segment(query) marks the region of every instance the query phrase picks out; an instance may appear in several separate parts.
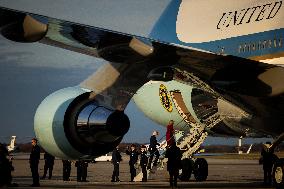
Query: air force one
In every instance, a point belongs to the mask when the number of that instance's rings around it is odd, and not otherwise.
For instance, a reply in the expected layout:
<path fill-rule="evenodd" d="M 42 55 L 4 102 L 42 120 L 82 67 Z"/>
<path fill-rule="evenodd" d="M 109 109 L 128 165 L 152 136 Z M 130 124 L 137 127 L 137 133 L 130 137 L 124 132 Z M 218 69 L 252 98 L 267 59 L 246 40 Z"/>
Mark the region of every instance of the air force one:
<path fill-rule="evenodd" d="M 69 159 L 96 157 L 105 154 L 118 145 L 128 130 L 130 123 L 124 109 L 132 98 L 144 114 L 161 125 L 166 125 L 171 118 L 176 124 L 175 129 L 179 130 L 179 147 L 186 149 L 183 154 L 184 161 L 188 160 L 199 147 L 207 136 L 258 137 L 272 137 L 276 139 L 270 148 L 274 148 L 284 139 L 284 70 L 282 66 L 284 53 L 284 6 L 282 0 L 241 1 L 229 0 L 170 0 L 158 1 L 154 0 L 140 1 L 127 0 L 91 1 L 78 2 L 74 0 L 51 1 L 37 0 L 20 1 L 0 0 L 0 18 L 1 34 L 8 39 L 18 42 L 38 42 L 103 59 L 107 62 L 91 76 L 77 86 L 62 89 L 51 94 L 44 99 L 37 109 L 34 120 L 34 130 L 41 144 L 45 150 L 58 157 Z M 208 172 L 207 164 L 204 159 L 197 159 L 195 163 L 200 167 L 195 176 L 197 180 L 205 180 Z M 283 164 L 277 163 L 275 174 L 277 184 L 283 184 Z M 189 178 L 188 169 L 183 167 L 184 180 Z M 190 166 L 185 162 L 184 166 Z"/>

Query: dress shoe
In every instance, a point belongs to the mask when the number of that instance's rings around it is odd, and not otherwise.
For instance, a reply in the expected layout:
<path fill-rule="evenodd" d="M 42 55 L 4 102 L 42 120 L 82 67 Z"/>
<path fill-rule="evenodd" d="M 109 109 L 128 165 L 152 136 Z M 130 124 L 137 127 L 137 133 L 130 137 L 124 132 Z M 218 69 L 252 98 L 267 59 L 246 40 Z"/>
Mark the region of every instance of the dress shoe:
<path fill-rule="evenodd" d="M 40 187 L 40 184 L 31 184 L 33 185 L 29 185 L 32 187 Z"/>

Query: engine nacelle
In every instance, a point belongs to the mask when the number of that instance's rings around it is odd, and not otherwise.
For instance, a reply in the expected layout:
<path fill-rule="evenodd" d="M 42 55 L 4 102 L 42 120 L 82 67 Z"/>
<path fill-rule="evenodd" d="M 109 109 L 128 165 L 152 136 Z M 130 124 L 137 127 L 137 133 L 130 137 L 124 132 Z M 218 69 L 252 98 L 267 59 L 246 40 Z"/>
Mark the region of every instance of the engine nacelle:
<path fill-rule="evenodd" d="M 34 127 L 35 132 L 41 146 L 47 151 L 57 157 L 64 159 L 83 159 L 95 157 L 102 155 L 110 151 L 120 143 L 124 135 L 128 131 L 130 124 L 128 117 L 121 111 L 113 110 L 100 105 L 98 101 L 92 100 L 89 98 L 91 91 L 77 87 L 69 87 L 57 91 L 45 98 L 39 106 L 35 114 Z"/>

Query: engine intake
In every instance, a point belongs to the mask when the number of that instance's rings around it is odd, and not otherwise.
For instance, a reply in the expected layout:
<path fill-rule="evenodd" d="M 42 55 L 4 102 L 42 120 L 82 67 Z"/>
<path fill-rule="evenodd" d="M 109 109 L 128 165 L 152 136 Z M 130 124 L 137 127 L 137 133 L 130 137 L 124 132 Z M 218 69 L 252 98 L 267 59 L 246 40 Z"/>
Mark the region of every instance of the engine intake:
<path fill-rule="evenodd" d="M 88 154 L 93 156 L 97 156 L 108 152 L 112 150 L 115 146 L 119 144 L 123 137 L 127 132 L 130 126 L 130 122 L 128 118 L 123 111 L 113 110 L 100 105 L 96 102 L 89 102 L 85 104 L 85 101 L 89 101 L 88 100 L 89 93 L 77 97 L 69 107 L 66 112 L 65 116 L 64 127 L 66 135 L 70 143 L 83 154 Z"/>
<path fill-rule="evenodd" d="M 58 157 L 65 159 L 75 159 L 96 157 L 104 154 L 110 151 L 118 145 L 128 130 L 130 125 L 130 121 L 123 111 L 113 110 L 100 105 L 97 101 L 89 100 L 90 92 L 78 87 L 69 87 L 71 88 L 62 89 L 48 96 L 39 106 L 35 116 L 35 131 L 41 145 L 48 152 Z"/>

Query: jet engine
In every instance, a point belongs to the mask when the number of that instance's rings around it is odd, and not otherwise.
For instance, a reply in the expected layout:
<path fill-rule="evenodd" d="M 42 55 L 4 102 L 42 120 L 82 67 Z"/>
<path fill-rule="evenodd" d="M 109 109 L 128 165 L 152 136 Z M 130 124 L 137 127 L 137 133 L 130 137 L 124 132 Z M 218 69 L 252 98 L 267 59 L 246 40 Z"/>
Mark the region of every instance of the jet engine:
<path fill-rule="evenodd" d="M 69 87 L 57 91 L 46 97 L 39 106 L 36 112 L 34 120 L 34 130 L 41 146 L 48 152 L 63 159 L 70 159 L 93 158 L 104 154 L 110 151 L 118 145 L 128 130 L 130 125 L 130 121 L 123 111 L 115 110 L 105 106 L 100 105 L 99 101 L 90 98 L 91 91 L 78 87 Z"/>

